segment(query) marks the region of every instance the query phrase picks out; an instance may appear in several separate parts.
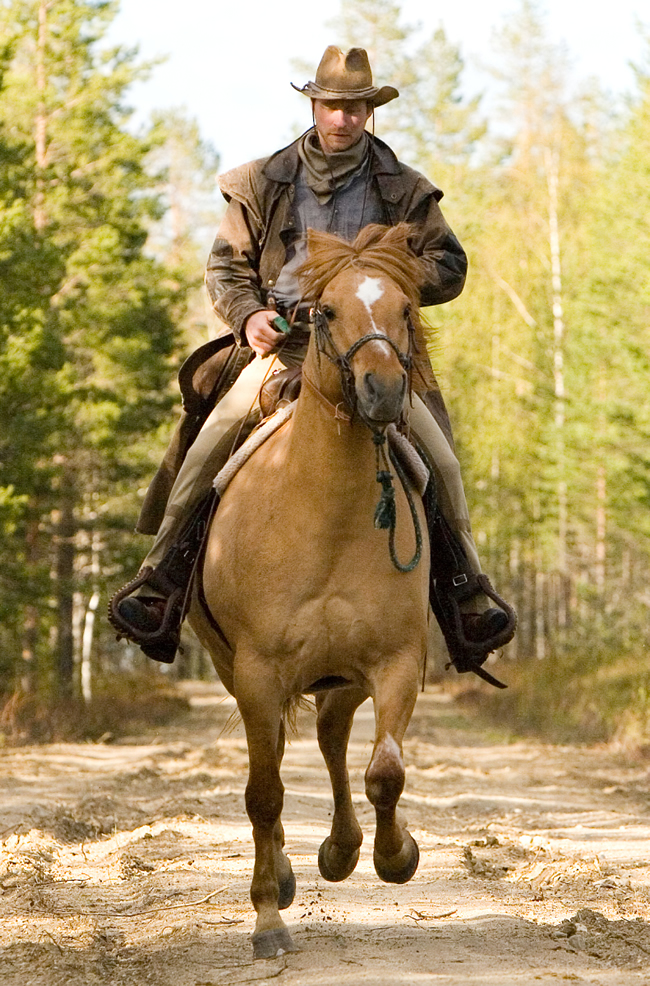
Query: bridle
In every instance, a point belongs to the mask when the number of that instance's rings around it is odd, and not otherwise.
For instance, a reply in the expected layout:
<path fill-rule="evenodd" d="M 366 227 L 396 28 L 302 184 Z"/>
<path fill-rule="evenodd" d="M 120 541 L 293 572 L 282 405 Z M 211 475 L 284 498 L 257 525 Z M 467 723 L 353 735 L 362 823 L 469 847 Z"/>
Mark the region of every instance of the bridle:
<path fill-rule="evenodd" d="M 408 349 L 405 354 L 386 333 L 371 332 L 359 338 L 343 354 L 338 348 L 332 336 L 329 326 L 329 321 L 318 300 L 312 311 L 317 359 L 324 355 L 339 371 L 344 399 L 350 410 L 350 422 L 358 414 L 365 425 L 371 430 L 377 458 L 377 481 L 383 490 L 375 512 L 375 527 L 389 529 L 389 549 L 392 563 L 399 571 L 410 572 L 418 565 L 421 558 L 423 543 L 421 528 L 414 501 L 404 470 L 390 451 L 387 456 L 385 428 L 379 428 L 359 410 L 352 366 L 352 360 L 362 347 L 373 341 L 386 342 L 393 350 L 407 375 L 409 396 L 412 390 L 413 351 L 417 351 L 414 325 L 410 315 L 407 322 Z M 396 515 L 395 494 L 388 456 L 398 475 L 408 501 L 416 539 L 415 553 L 409 562 L 403 563 L 397 558 L 395 546 Z"/>
<path fill-rule="evenodd" d="M 371 332 L 359 338 L 343 354 L 338 348 L 332 336 L 329 326 L 329 321 L 319 301 L 312 310 L 317 358 L 326 357 L 339 371 L 344 399 L 350 410 L 353 419 L 358 414 L 364 422 L 374 433 L 378 429 L 366 418 L 363 412 L 359 410 L 352 366 L 352 360 L 362 347 L 373 341 L 385 342 L 393 349 L 408 378 L 408 392 L 411 393 L 412 384 L 413 352 L 417 350 L 415 339 L 415 330 L 411 317 L 407 321 L 408 339 L 408 348 L 405 354 L 386 333 Z"/>

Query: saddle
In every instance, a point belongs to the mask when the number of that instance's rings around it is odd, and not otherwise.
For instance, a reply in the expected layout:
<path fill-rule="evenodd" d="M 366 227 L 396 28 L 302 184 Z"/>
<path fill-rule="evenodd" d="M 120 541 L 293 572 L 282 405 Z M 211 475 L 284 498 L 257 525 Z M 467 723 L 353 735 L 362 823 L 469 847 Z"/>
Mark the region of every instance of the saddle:
<path fill-rule="evenodd" d="M 302 366 L 297 366 L 277 371 L 271 375 L 262 387 L 259 397 L 259 401 L 262 417 L 268 417 L 281 407 L 285 406 L 296 400 L 300 392 L 302 380 Z"/>

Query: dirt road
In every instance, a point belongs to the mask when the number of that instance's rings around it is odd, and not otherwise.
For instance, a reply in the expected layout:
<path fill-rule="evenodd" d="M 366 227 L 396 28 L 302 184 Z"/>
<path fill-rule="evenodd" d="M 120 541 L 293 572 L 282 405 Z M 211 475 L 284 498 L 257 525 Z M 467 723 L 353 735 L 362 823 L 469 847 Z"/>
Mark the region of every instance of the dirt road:
<path fill-rule="evenodd" d="M 189 686 L 192 713 L 182 724 L 157 734 L 116 743 L 30 747 L 0 751 L 0 836 L 0 981 L 3 986 L 203 986 L 274 981 L 285 986 L 386 986 L 421 984 L 518 986 L 571 981 L 589 986 L 627 986 L 650 983 L 650 770 L 609 750 L 550 747 L 480 730 L 448 697 L 432 688 L 420 697 L 406 743 L 407 783 L 402 805 L 421 850 L 420 868 L 411 883 L 397 887 L 379 883 L 372 866 L 373 815 L 363 796 L 363 774 L 369 758 L 373 722 L 369 703 L 359 710 L 349 751 L 353 785 L 366 838 L 357 872 L 343 884 L 327 884 L 317 873 L 316 850 L 328 831 L 330 795 L 310 716 L 288 750 L 284 768 L 286 845 L 298 879 L 297 899 L 285 914 L 300 952 L 253 963 L 250 942 L 253 914 L 248 897 L 253 851 L 242 795 L 246 777 L 246 754 L 241 727 L 220 735 L 234 706 L 218 685 Z"/>

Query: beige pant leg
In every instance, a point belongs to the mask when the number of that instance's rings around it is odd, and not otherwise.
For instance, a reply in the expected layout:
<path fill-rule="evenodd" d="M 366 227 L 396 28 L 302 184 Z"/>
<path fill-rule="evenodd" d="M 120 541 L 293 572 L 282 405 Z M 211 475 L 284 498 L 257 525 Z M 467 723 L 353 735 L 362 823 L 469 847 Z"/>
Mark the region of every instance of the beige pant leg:
<path fill-rule="evenodd" d="M 258 395 L 265 378 L 278 366 L 275 358 L 262 359 L 257 356 L 242 372 L 230 390 L 212 411 L 188 452 L 171 490 L 165 514 L 151 549 L 143 562 L 143 566 L 157 566 L 173 543 L 177 530 L 178 522 L 193 499 L 193 492 L 206 460 L 222 437 L 242 418 L 251 411 L 258 408 Z"/>
<path fill-rule="evenodd" d="M 417 435 L 430 457 L 434 468 L 440 507 L 444 516 L 458 536 L 467 555 L 472 571 L 478 575 L 482 570 L 476 546 L 472 535 L 468 509 L 462 481 L 459 462 L 439 426 L 420 398 L 414 393 L 413 405 L 409 410 L 409 424 Z"/>

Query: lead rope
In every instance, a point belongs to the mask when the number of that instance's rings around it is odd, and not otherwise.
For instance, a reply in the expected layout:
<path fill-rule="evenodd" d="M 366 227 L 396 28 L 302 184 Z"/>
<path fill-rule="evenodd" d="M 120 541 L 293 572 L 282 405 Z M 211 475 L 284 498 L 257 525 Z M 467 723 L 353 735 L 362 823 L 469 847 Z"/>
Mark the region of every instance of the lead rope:
<path fill-rule="evenodd" d="M 414 529 L 416 544 L 415 552 L 410 562 L 402 564 L 397 557 L 395 546 L 396 518 L 395 490 L 393 484 L 393 479 L 385 448 L 386 438 L 384 433 L 373 432 L 373 442 L 376 448 L 377 468 L 376 479 L 383 489 L 375 511 L 374 524 L 376 528 L 389 530 L 389 548 L 391 560 L 395 568 L 401 572 L 407 573 L 414 570 L 420 562 L 423 544 L 422 531 L 413 496 L 404 471 L 398 460 L 391 454 L 390 458 L 407 497 Z"/>

